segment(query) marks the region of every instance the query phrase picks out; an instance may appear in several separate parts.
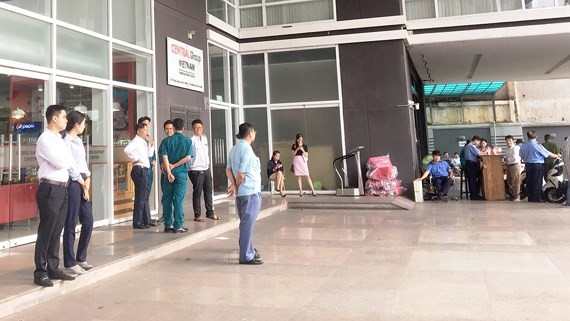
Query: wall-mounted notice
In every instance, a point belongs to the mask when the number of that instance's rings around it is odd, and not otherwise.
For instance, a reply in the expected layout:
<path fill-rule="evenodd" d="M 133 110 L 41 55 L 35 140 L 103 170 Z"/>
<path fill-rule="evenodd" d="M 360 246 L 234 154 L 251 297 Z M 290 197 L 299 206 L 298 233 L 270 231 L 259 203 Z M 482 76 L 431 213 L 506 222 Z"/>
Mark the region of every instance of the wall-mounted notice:
<path fill-rule="evenodd" d="M 168 85 L 170 85 L 202 92 L 204 92 L 204 78 L 203 74 L 204 70 L 203 65 L 203 51 L 176 40 L 167 37 L 167 63 L 168 67 L 167 71 Z"/>

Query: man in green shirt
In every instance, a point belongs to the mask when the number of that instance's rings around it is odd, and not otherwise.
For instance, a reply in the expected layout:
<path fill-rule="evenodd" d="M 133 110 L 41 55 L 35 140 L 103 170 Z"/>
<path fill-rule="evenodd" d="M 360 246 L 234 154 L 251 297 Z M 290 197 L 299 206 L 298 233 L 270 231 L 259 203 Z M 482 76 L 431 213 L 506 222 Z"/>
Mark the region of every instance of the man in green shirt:
<path fill-rule="evenodd" d="M 188 172 L 188 163 L 193 153 L 191 139 L 180 133 L 184 128 L 184 121 L 177 117 L 173 122 L 175 133 L 171 136 L 166 137 L 161 143 L 159 149 L 160 160 L 164 165 L 167 177 L 167 180 L 163 186 L 163 191 L 162 199 L 164 222 L 165 225 L 164 232 L 183 233 L 189 230 L 183 227 L 184 218 L 183 207 L 184 199 L 186 192 L 186 184 Z"/>
<path fill-rule="evenodd" d="M 545 148 L 545 149 L 554 154 L 559 154 L 560 152 L 559 148 L 557 146 L 553 141 L 555 137 L 555 134 L 546 134 L 544 137 L 544 143 L 542 144 Z M 547 158 L 546 160 L 545 158 L 544 173 L 544 179 L 546 182 L 547 178 L 547 174 L 549 170 L 553 167 L 553 164 L 555 160 L 554 158 Z"/>

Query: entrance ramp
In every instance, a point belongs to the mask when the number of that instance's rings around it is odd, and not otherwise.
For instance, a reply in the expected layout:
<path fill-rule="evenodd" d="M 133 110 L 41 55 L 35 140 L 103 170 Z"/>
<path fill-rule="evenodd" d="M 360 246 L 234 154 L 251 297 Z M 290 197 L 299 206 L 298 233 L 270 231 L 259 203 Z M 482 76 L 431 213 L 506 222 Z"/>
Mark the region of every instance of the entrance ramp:
<path fill-rule="evenodd" d="M 287 198 L 287 206 L 291 209 L 334 209 L 343 210 L 347 209 L 352 210 L 410 210 L 415 206 L 414 202 L 404 197 L 399 196 L 395 197 L 364 196 L 356 197 L 341 197 L 325 195 L 320 195 L 316 197 L 309 195 L 301 197 L 289 194 Z"/>

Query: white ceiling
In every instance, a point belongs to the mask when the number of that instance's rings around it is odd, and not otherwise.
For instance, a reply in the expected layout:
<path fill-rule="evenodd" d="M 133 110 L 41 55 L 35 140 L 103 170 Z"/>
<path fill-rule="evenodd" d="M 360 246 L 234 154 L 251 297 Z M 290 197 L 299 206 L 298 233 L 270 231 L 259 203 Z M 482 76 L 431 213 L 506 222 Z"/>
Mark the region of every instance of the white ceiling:
<path fill-rule="evenodd" d="M 437 34 L 410 36 L 408 50 L 416 69 L 426 84 L 475 82 L 488 81 L 510 81 L 556 79 L 570 79 L 570 29 L 567 24 L 560 24 L 559 28 L 565 28 L 569 30 L 557 30 L 558 34 L 540 35 L 499 37 L 488 39 L 458 40 L 442 34 L 442 38 L 438 41 Z M 471 80 L 467 77 L 477 54 L 482 55 Z M 479 30 L 479 32 L 487 33 L 487 37 L 494 37 L 493 33 L 497 29 Z M 548 74 L 547 72 L 558 65 L 560 66 Z M 413 37 L 419 38 L 416 42 Z"/>

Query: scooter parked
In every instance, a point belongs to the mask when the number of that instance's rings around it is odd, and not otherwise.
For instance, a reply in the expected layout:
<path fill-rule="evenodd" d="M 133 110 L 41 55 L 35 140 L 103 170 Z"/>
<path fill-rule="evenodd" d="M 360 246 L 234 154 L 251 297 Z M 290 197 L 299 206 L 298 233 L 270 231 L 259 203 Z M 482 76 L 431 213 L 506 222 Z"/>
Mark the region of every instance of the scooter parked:
<path fill-rule="evenodd" d="M 556 159 L 554 163 L 552 168 L 548 171 L 545 184 L 542 188 L 543 195 L 543 199 L 548 202 L 555 203 L 561 203 L 566 200 L 567 182 L 563 182 L 559 179 L 562 177 L 564 163 L 560 159 Z"/>

